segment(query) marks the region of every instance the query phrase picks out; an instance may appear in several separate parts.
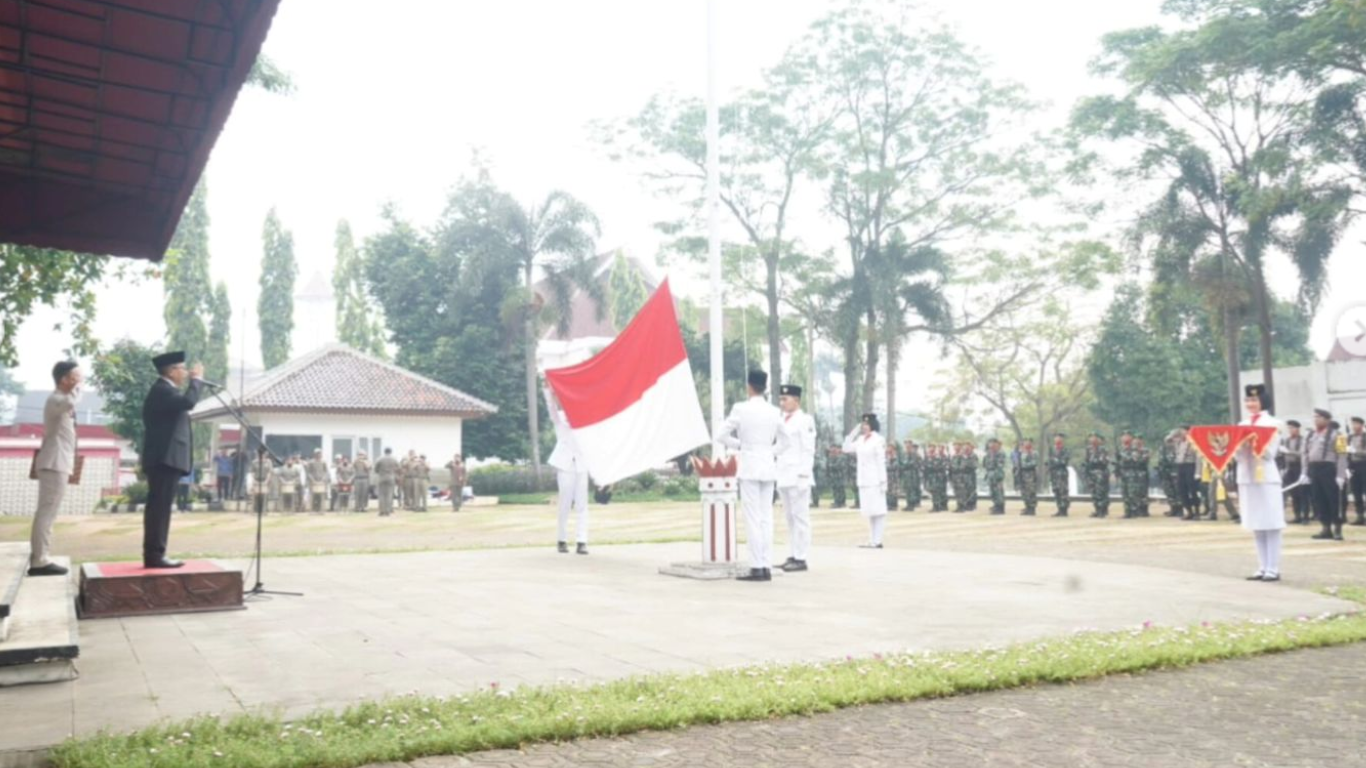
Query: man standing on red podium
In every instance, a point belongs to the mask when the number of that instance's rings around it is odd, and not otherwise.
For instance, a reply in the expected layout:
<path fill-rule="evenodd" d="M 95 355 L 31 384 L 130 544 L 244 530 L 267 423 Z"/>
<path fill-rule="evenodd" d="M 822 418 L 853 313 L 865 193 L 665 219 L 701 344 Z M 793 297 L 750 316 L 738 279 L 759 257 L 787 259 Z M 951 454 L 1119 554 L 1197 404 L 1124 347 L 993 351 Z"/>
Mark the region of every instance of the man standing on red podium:
<path fill-rule="evenodd" d="M 188 371 L 185 364 L 186 355 L 183 351 L 166 353 L 155 357 L 152 361 L 160 376 L 152 386 L 144 402 L 142 416 L 145 433 L 141 464 L 147 480 L 149 492 L 144 514 L 143 560 L 145 568 L 178 568 L 184 563 L 166 558 L 171 511 L 179 479 L 192 469 L 193 441 L 188 414 L 198 402 L 203 384 L 203 366 L 198 362 Z M 181 392 L 188 378 L 188 388 Z"/>

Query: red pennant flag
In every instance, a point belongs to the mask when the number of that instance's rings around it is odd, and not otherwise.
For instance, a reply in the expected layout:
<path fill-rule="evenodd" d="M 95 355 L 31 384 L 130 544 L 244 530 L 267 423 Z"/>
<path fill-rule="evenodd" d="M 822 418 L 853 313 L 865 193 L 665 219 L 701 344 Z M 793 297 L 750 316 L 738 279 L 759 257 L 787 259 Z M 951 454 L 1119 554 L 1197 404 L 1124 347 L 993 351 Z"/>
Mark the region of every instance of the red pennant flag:
<path fill-rule="evenodd" d="M 1269 426 L 1229 425 L 1207 426 L 1193 426 L 1189 431 L 1189 437 L 1192 443 L 1210 465 L 1215 473 L 1222 473 L 1233 459 L 1238 448 L 1245 442 L 1251 441 L 1254 455 L 1260 457 L 1275 438 L 1278 429 Z"/>

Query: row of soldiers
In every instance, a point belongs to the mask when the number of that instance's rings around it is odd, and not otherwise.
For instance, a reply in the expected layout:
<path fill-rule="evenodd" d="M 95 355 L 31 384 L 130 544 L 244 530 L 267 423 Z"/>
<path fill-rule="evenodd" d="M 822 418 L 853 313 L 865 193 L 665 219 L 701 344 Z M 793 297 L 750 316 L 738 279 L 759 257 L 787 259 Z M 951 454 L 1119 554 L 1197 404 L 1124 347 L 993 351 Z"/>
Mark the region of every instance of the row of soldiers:
<path fill-rule="evenodd" d="M 1057 508 L 1054 517 L 1069 516 L 1071 452 L 1062 433 L 1056 435 L 1045 456 L 1037 452 L 1032 439 L 1026 438 L 1007 454 L 998 439 L 990 439 L 982 456 L 971 441 L 927 445 L 923 454 L 915 440 L 905 440 L 904 447 L 890 444 L 887 451 L 887 509 L 898 510 L 903 499 L 907 510 L 918 509 L 925 495 L 929 496 L 931 512 L 949 511 L 951 493 L 956 513 L 976 510 L 980 494 L 979 474 L 991 501 L 990 514 L 1005 514 L 1005 481 L 1008 471 L 1024 505 L 1023 515 L 1035 516 L 1042 483 L 1047 482 L 1043 492 L 1050 492 Z M 1092 517 L 1109 517 L 1112 477 L 1118 484 L 1125 518 L 1150 517 L 1150 487 L 1153 456 L 1141 434 L 1125 430 L 1112 458 L 1103 436 L 1092 432 L 1078 468 L 1093 503 Z M 818 506 L 822 492 L 829 490 L 833 508 L 844 508 L 855 473 L 854 459 L 833 445 L 816 461 L 813 506 Z M 1211 499 L 1202 498 L 1194 493 L 1183 495 L 1169 492 L 1177 516 L 1198 520 L 1205 514 L 1218 517 Z M 1199 459 L 1181 435 L 1181 456 L 1167 456 L 1171 440 L 1164 444 L 1158 470 L 1167 474 L 1170 460 L 1172 473 Z M 858 488 L 853 486 L 853 504 L 858 507 Z M 1229 516 L 1238 517 L 1228 502 Z"/>
<path fill-rule="evenodd" d="M 304 511 L 306 506 L 314 512 L 321 512 L 326 498 L 328 511 L 368 511 L 372 486 L 382 515 L 391 514 L 396 496 L 405 511 L 426 511 L 432 470 L 426 456 L 410 451 L 402 460 L 394 458 L 390 449 L 386 449 L 383 456 L 372 464 L 366 452 L 359 452 L 354 461 L 339 454 L 330 468 L 319 450 L 315 450 L 312 459 L 305 461 L 298 453 L 289 457 L 281 464 L 265 470 L 265 483 L 256 482 L 255 492 L 261 494 L 271 511 Z M 465 477 L 463 463 L 458 455 L 448 467 L 454 478 L 458 474 L 462 485 Z M 452 502 L 459 510 L 459 495 L 455 494 Z"/>

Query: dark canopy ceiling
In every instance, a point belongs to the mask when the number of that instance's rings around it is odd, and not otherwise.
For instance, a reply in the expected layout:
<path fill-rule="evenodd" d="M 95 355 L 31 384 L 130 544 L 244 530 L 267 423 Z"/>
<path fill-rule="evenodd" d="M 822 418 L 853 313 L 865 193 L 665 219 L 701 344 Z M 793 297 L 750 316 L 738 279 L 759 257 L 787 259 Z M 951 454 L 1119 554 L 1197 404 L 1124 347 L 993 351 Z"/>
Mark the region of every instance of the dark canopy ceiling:
<path fill-rule="evenodd" d="M 160 260 L 181 214 L 263 42 L 279 0 L 0 0 L 0 241 Z"/>

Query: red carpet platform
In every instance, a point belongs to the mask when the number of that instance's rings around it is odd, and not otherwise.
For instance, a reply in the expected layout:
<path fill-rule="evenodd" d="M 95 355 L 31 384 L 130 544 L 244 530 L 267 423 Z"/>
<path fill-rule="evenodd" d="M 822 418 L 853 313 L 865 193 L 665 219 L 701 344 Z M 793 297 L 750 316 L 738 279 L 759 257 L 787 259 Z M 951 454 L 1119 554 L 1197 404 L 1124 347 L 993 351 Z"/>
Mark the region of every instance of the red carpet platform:
<path fill-rule="evenodd" d="M 98 618 L 243 609 L 243 573 L 213 561 L 186 561 L 183 567 L 174 569 L 148 569 L 137 563 L 87 563 L 82 566 L 78 604 L 81 618 Z"/>

